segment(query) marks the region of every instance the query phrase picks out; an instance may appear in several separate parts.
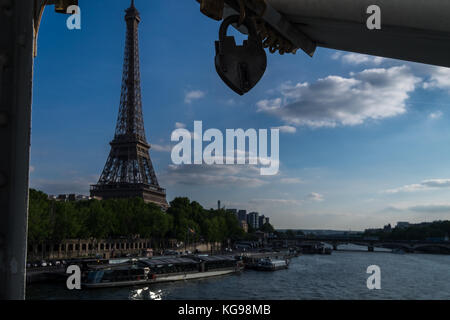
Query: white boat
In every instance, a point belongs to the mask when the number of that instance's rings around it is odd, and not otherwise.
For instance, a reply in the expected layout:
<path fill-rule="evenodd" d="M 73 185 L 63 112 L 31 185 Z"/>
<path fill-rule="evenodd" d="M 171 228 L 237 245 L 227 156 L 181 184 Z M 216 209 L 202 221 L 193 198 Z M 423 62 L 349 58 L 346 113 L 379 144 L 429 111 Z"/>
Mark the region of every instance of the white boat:
<path fill-rule="evenodd" d="M 255 269 L 257 270 L 266 271 L 274 271 L 288 268 L 288 264 L 287 260 L 277 260 L 269 258 L 264 258 L 266 259 L 261 259 L 256 265 Z"/>
<path fill-rule="evenodd" d="M 104 288 L 134 286 L 145 285 L 158 283 L 197 279 L 221 276 L 233 273 L 240 272 L 243 268 L 241 261 L 229 256 L 193 256 L 195 257 L 141 259 L 122 264 L 112 264 L 105 266 L 93 266 L 85 272 L 85 276 L 82 285 L 86 288 Z"/>

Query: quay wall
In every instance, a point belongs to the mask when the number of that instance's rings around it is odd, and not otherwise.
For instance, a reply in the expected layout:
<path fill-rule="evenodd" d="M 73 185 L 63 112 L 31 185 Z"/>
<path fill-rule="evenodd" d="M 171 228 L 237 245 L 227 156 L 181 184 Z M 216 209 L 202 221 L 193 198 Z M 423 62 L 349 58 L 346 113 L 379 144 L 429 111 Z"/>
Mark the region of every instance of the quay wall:
<path fill-rule="evenodd" d="M 67 259 L 88 258 L 96 258 L 100 257 L 106 259 L 124 257 L 128 255 L 135 256 L 151 256 L 163 253 L 164 250 L 171 250 L 179 252 L 183 252 L 187 250 L 193 252 L 198 251 L 204 253 L 211 253 L 221 251 L 221 243 L 201 243 L 179 244 L 176 239 L 165 240 L 163 243 L 159 241 L 154 241 L 151 239 L 136 239 L 72 239 L 59 242 L 48 242 L 28 245 L 27 261 Z"/>

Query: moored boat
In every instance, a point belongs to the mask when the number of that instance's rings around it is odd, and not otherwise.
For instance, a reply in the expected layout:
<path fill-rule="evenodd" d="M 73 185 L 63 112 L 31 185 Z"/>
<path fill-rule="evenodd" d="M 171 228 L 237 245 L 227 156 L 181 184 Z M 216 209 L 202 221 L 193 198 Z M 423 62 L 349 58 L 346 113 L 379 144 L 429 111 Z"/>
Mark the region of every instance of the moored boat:
<path fill-rule="evenodd" d="M 241 261 L 229 256 L 191 256 L 189 257 L 140 259 L 120 264 L 110 264 L 106 266 L 93 266 L 86 270 L 83 283 L 83 287 L 88 288 L 102 288 L 144 285 L 148 284 L 175 281 L 206 278 L 225 275 L 241 271 L 243 267 Z"/>
<path fill-rule="evenodd" d="M 255 268 L 256 270 L 267 271 L 274 271 L 278 270 L 287 269 L 288 268 L 288 264 L 287 260 L 279 260 L 268 258 L 264 259 L 262 259 L 256 264 Z"/>

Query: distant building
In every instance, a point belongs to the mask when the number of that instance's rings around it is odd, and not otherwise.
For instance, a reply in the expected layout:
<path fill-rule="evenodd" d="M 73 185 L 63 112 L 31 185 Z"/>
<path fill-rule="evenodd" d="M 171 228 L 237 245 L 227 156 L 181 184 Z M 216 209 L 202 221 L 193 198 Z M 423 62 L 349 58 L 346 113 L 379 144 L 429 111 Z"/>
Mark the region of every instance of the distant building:
<path fill-rule="evenodd" d="M 238 213 L 238 219 L 239 221 L 243 221 L 247 222 L 247 214 L 246 210 L 239 210 Z"/>
<path fill-rule="evenodd" d="M 268 217 L 263 216 L 265 215 L 260 215 L 262 216 L 259 216 L 258 221 L 259 228 L 260 228 L 264 225 L 268 223 L 270 222 L 268 221 L 270 221 Z"/>
<path fill-rule="evenodd" d="M 392 230 L 391 224 L 387 224 L 389 225 L 385 225 L 383 229 L 384 232 L 391 232 Z"/>
<path fill-rule="evenodd" d="M 251 212 L 247 214 L 247 210 L 237 209 L 227 209 L 227 213 L 228 212 L 235 214 L 241 226 L 244 230 L 246 232 L 248 232 L 248 228 L 251 226 L 252 228 L 256 230 L 263 226 L 264 224 L 269 223 L 270 219 L 262 214 L 260 217 L 258 212 Z"/>
<path fill-rule="evenodd" d="M 384 229 L 380 228 L 368 228 L 370 229 L 365 229 L 365 233 L 379 233 L 384 231 Z"/>
<path fill-rule="evenodd" d="M 269 237 L 270 236 L 269 233 L 267 233 L 260 231 L 256 231 L 255 234 L 257 237 L 259 242 L 262 243 L 267 243 L 267 240 Z"/>
<path fill-rule="evenodd" d="M 51 200 L 62 202 L 70 202 L 87 201 L 92 199 L 91 197 L 83 195 L 69 194 L 61 194 L 57 196 L 53 195 L 48 196 L 48 199 Z"/>
<path fill-rule="evenodd" d="M 409 222 L 397 222 L 396 228 L 402 229 L 407 228 L 411 225 L 410 224 Z"/>
<path fill-rule="evenodd" d="M 259 228 L 263 226 L 265 223 L 265 217 L 266 216 L 262 215 L 260 216 L 259 216 L 258 220 L 258 224 Z"/>
<path fill-rule="evenodd" d="M 69 195 L 63 194 L 59 194 L 61 195 L 58 195 L 56 200 L 59 201 L 63 202 L 67 202 L 69 199 Z"/>
<path fill-rule="evenodd" d="M 82 195 L 76 195 L 75 200 L 76 201 L 86 201 L 91 200 L 91 197 L 90 196 Z"/>
<path fill-rule="evenodd" d="M 240 225 L 242 229 L 243 229 L 245 233 L 248 233 L 248 225 L 246 221 L 240 221 Z"/>
<path fill-rule="evenodd" d="M 256 212 L 252 212 L 248 214 L 247 218 L 247 222 L 252 228 L 257 229 L 259 228 L 259 221 L 258 216 L 260 215 Z"/>

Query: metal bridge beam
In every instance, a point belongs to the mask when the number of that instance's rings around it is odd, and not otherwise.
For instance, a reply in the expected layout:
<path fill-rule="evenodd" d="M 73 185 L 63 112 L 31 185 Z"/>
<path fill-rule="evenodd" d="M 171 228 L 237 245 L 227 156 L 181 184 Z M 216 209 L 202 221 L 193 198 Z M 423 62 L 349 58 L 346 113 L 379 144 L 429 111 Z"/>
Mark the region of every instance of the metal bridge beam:
<path fill-rule="evenodd" d="M 24 0 L 0 0 L 0 7 L 0 150 L 0 299 L 25 299 L 25 277 L 27 226 L 29 166 L 30 144 L 32 87 L 34 23 L 33 15 L 34 9 L 34 1 Z"/>

